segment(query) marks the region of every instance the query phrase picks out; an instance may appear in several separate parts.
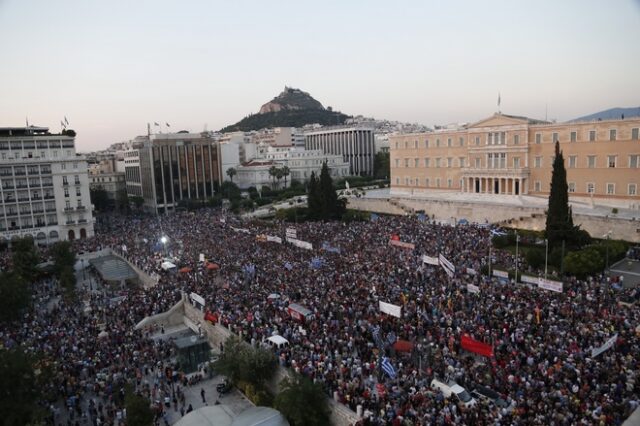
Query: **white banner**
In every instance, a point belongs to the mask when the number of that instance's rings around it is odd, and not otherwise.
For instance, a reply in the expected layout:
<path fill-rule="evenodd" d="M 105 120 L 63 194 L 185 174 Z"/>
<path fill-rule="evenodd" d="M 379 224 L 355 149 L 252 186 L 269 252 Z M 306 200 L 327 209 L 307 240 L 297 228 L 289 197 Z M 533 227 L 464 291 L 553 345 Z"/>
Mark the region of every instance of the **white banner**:
<path fill-rule="evenodd" d="M 402 307 L 400 306 L 395 305 L 379 301 L 379 308 L 381 312 L 400 318 L 401 316 L 401 311 Z"/>
<path fill-rule="evenodd" d="M 438 258 L 434 257 L 426 256 L 428 255 L 423 255 L 422 258 L 423 263 L 429 264 L 432 265 L 439 265 L 439 261 Z"/>
<path fill-rule="evenodd" d="M 313 250 L 312 243 L 295 239 L 293 238 L 287 238 L 287 241 L 297 247 L 309 250 Z"/>
<path fill-rule="evenodd" d="M 592 350 L 592 355 L 590 356 L 595 357 L 606 351 L 612 347 L 613 347 L 617 340 L 618 336 L 617 332 L 615 335 L 606 341 L 603 345 L 598 348 Z"/>
<path fill-rule="evenodd" d="M 507 271 L 495 270 L 494 268 L 493 272 L 493 276 L 501 278 L 508 279 L 509 277 L 509 276 Z"/>
<path fill-rule="evenodd" d="M 196 302 L 204 307 L 205 305 L 205 301 L 203 297 L 194 292 L 191 292 L 190 295 L 191 300 L 195 302 Z"/>
<path fill-rule="evenodd" d="M 248 229 L 242 228 L 237 228 L 232 226 L 231 228 L 236 232 L 242 232 L 240 233 L 250 234 L 250 231 Z"/>
<path fill-rule="evenodd" d="M 467 284 L 467 291 L 470 293 L 478 293 L 480 292 L 480 288 L 478 286 L 471 284 Z"/>
<path fill-rule="evenodd" d="M 281 244 L 282 242 L 282 238 L 280 237 L 267 235 L 267 241 L 269 242 L 273 242 Z"/>
<path fill-rule="evenodd" d="M 471 275 L 477 275 L 477 271 L 475 269 L 471 268 L 466 268 L 466 274 Z"/>
<path fill-rule="evenodd" d="M 563 291 L 563 284 L 562 282 L 554 281 L 542 278 L 539 278 L 538 285 L 539 288 L 556 292 L 558 292 L 562 293 Z"/>
<path fill-rule="evenodd" d="M 522 275 L 521 274 L 520 279 L 522 282 L 531 284 L 538 285 L 539 283 L 539 278 L 537 277 L 530 276 L 526 275 Z"/>
<path fill-rule="evenodd" d="M 199 261 L 201 262 L 205 262 L 205 255 L 202 253 L 200 253 L 199 256 Z"/>
<path fill-rule="evenodd" d="M 291 238 L 293 239 L 297 239 L 297 230 L 294 228 L 286 228 L 286 235 L 287 239 Z"/>
<path fill-rule="evenodd" d="M 441 254 L 439 254 L 439 262 L 441 266 L 445 269 L 445 271 L 449 277 L 452 277 L 455 271 L 455 266 L 447 259 Z"/>

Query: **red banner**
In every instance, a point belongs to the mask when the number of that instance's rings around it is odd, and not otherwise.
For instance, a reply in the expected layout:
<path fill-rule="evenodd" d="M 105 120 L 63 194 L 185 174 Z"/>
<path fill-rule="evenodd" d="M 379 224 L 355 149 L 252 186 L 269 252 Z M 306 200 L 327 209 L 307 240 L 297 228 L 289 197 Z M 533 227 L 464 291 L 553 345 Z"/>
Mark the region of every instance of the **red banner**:
<path fill-rule="evenodd" d="M 472 338 L 468 335 L 465 334 L 461 336 L 461 347 L 466 350 L 486 357 L 493 357 L 493 347 L 490 345 L 479 341 Z"/>

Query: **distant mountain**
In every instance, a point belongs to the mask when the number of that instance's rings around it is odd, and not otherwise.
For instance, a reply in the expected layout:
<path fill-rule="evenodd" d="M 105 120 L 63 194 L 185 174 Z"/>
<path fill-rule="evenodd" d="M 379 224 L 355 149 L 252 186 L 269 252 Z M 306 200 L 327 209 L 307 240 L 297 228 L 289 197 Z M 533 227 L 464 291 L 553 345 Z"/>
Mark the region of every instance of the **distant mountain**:
<path fill-rule="evenodd" d="M 624 116 L 624 118 L 640 117 L 640 107 L 633 107 L 629 108 L 613 108 L 602 111 L 592 114 L 577 118 L 569 121 L 570 122 L 593 121 L 601 120 L 620 119 Z"/>
<path fill-rule="evenodd" d="M 263 128 L 276 127 L 301 127 L 307 124 L 335 125 L 344 123 L 348 116 L 339 112 L 334 112 L 330 107 L 326 109 L 308 93 L 294 88 L 285 87 L 284 91 L 261 107 L 259 113 L 250 115 L 235 124 L 223 128 L 220 132 L 243 131 L 258 130 Z"/>

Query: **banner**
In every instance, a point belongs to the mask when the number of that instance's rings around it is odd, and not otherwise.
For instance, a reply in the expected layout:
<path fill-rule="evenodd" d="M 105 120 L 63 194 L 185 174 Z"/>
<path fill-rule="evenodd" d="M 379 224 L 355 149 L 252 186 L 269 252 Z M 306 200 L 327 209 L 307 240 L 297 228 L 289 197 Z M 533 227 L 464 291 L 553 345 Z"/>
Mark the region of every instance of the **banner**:
<path fill-rule="evenodd" d="M 326 241 L 322 243 L 322 249 L 328 252 L 339 254 L 341 253 L 341 252 L 340 248 L 331 246 L 328 242 L 326 242 Z"/>
<path fill-rule="evenodd" d="M 202 307 L 206 306 L 205 305 L 205 301 L 203 297 L 194 292 L 193 292 L 189 294 L 192 301 L 197 303 L 203 306 Z"/>
<path fill-rule="evenodd" d="M 293 239 L 297 239 L 297 230 L 294 228 L 293 228 L 289 227 L 291 228 L 286 228 L 286 238 L 289 239 L 289 238 Z"/>
<path fill-rule="evenodd" d="M 471 268 L 466 268 L 466 274 L 471 275 L 477 275 L 477 271 L 475 269 Z"/>
<path fill-rule="evenodd" d="M 280 244 L 282 243 L 282 238 L 280 237 L 268 235 L 267 236 L 266 238 L 268 242 L 274 242 Z"/>
<path fill-rule="evenodd" d="M 467 284 L 467 291 L 470 293 L 478 293 L 480 292 L 480 288 L 478 286 L 471 284 Z"/>
<path fill-rule="evenodd" d="M 468 351 L 487 357 L 493 357 L 493 347 L 490 345 L 474 339 L 466 334 L 462 334 L 460 343 L 462 348 Z"/>
<path fill-rule="evenodd" d="M 439 254 L 439 262 L 449 277 L 452 278 L 455 272 L 455 266 L 447 259 L 441 254 Z"/>
<path fill-rule="evenodd" d="M 618 336 L 617 332 L 615 335 L 606 341 L 603 345 L 598 348 L 592 350 L 592 355 L 590 356 L 595 357 L 606 351 L 612 347 L 613 347 L 617 340 Z"/>
<path fill-rule="evenodd" d="M 507 271 L 495 270 L 494 268 L 492 275 L 499 278 L 509 279 L 509 275 Z"/>
<path fill-rule="evenodd" d="M 551 291 L 562 293 L 563 291 L 563 284 L 562 282 L 554 281 L 542 278 L 539 278 L 538 285 L 539 288 Z"/>
<path fill-rule="evenodd" d="M 287 238 L 287 242 L 288 242 L 297 247 L 309 250 L 313 250 L 312 243 L 295 239 L 293 238 Z"/>
<path fill-rule="evenodd" d="M 267 242 L 267 236 L 264 234 L 259 234 L 257 235 L 256 236 L 256 241 L 261 242 Z"/>
<path fill-rule="evenodd" d="M 522 275 L 521 274 L 520 279 L 522 282 L 531 284 L 538 285 L 539 283 L 539 278 L 537 277 L 530 276 L 526 275 Z"/>
<path fill-rule="evenodd" d="M 426 256 L 428 255 L 423 255 L 422 258 L 423 263 L 429 264 L 432 265 L 439 265 L 439 261 L 438 258 L 434 257 Z"/>
<path fill-rule="evenodd" d="M 389 245 L 391 245 L 407 249 L 411 249 L 411 250 L 415 249 L 415 245 L 412 243 L 408 243 L 397 240 L 398 239 L 391 239 L 389 241 Z"/>
<path fill-rule="evenodd" d="M 239 232 L 248 234 L 251 232 L 247 229 L 243 228 L 238 228 L 231 226 L 231 229 L 235 231 L 235 232 Z"/>
<path fill-rule="evenodd" d="M 401 306 L 399 306 L 379 301 L 379 308 L 381 312 L 386 313 L 395 317 L 400 318 L 401 316 Z"/>
<path fill-rule="evenodd" d="M 202 253 L 200 253 L 199 256 L 199 262 L 205 262 L 205 255 Z"/>

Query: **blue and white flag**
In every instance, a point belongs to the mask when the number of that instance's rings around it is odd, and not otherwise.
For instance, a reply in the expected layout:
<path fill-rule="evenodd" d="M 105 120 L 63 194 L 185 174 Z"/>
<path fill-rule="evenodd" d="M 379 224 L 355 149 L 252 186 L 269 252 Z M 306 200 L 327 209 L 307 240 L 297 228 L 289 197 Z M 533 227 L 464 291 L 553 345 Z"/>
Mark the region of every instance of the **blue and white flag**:
<path fill-rule="evenodd" d="M 289 262 L 285 262 L 284 267 L 285 268 L 290 271 L 291 270 L 293 269 L 293 265 Z"/>
<path fill-rule="evenodd" d="M 379 218 L 379 216 L 375 213 L 371 213 L 370 215 L 370 219 L 372 222 L 376 222 Z"/>
<path fill-rule="evenodd" d="M 326 241 L 322 243 L 322 249 L 328 252 L 339 254 L 341 253 L 341 252 L 340 248 L 331 246 L 328 242 L 326 242 Z"/>
<path fill-rule="evenodd" d="M 397 338 L 394 332 L 392 330 L 387 336 L 387 344 L 389 345 L 393 345 L 397 340 Z"/>
<path fill-rule="evenodd" d="M 382 360 L 381 367 L 384 372 L 391 378 L 394 379 L 396 376 L 396 371 L 392 364 L 391 363 L 388 357 L 384 357 Z"/>
<path fill-rule="evenodd" d="M 377 347 L 381 349 L 384 349 L 384 343 L 381 338 L 381 329 L 379 325 L 376 325 L 371 328 L 371 333 L 374 341 Z"/>
<path fill-rule="evenodd" d="M 320 257 L 314 257 L 311 261 L 311 266 L 316 269 L 317 269 L 321 268 L 324 264 L 324 258 Z"/>
<path fill-rule="evenodd" d="M 424 213 L 419 213 L 417 217 L 419 221 L 424 222 L 426 219 L 426 217 Z"/>

